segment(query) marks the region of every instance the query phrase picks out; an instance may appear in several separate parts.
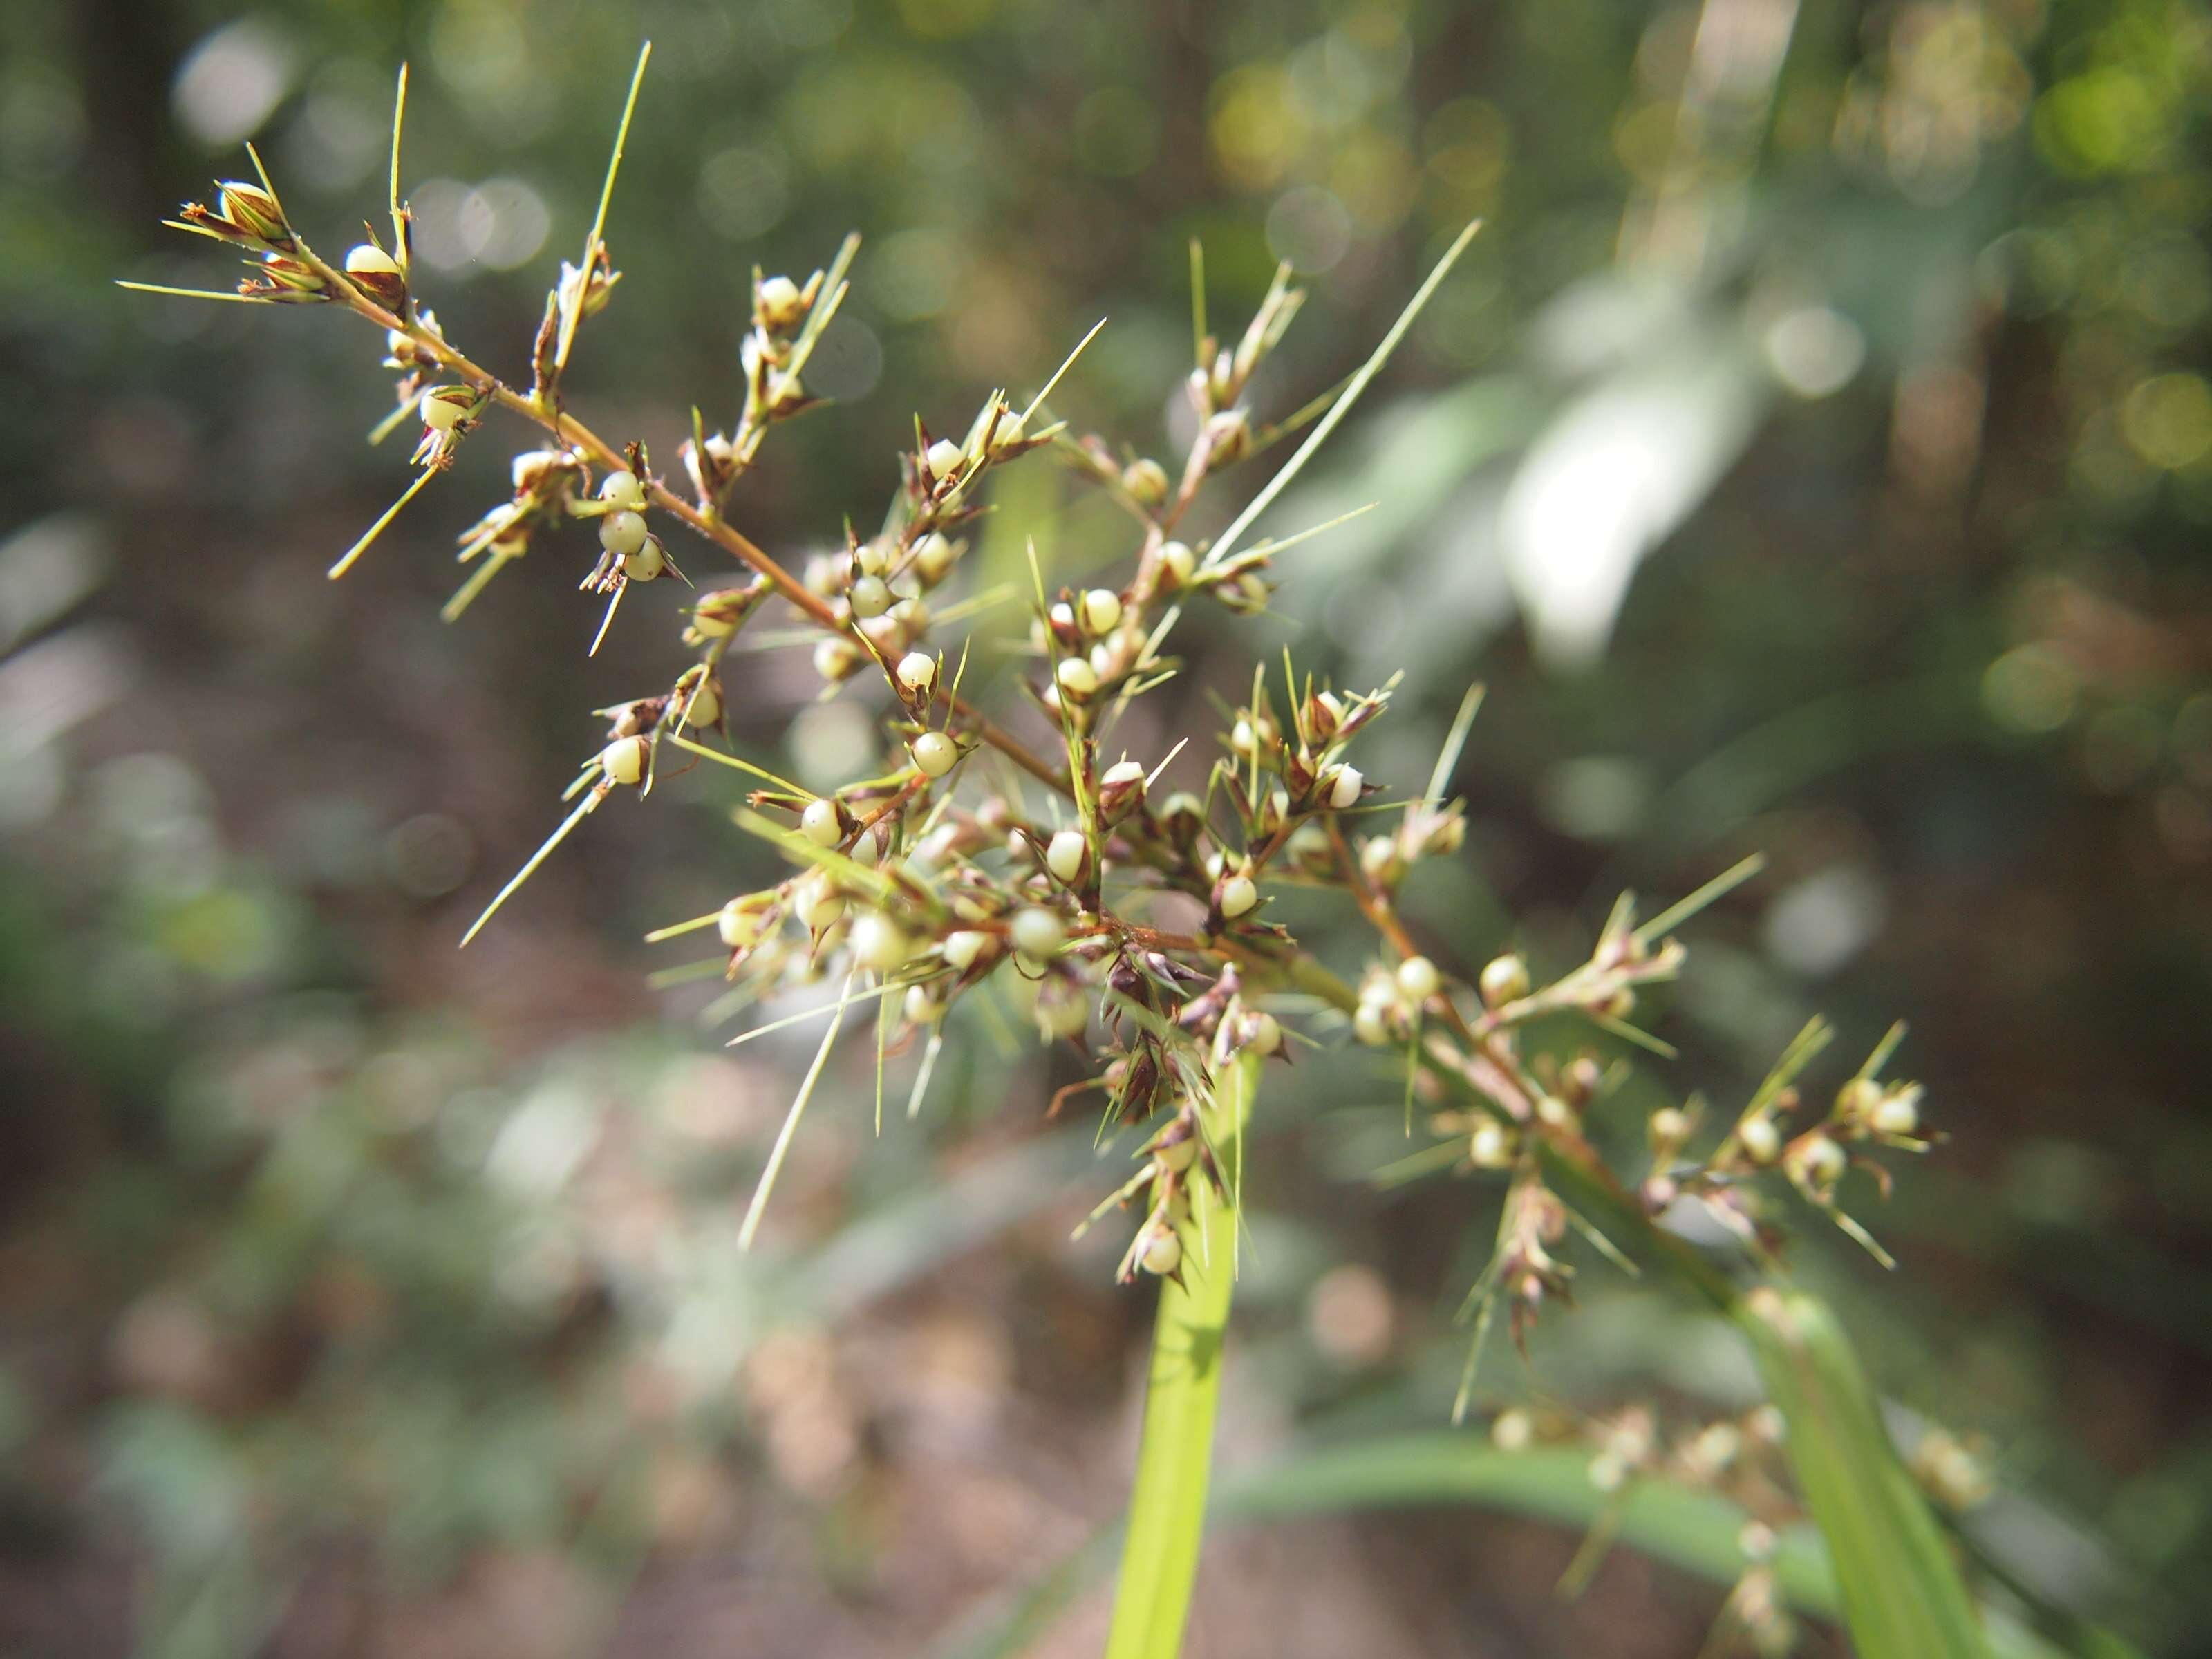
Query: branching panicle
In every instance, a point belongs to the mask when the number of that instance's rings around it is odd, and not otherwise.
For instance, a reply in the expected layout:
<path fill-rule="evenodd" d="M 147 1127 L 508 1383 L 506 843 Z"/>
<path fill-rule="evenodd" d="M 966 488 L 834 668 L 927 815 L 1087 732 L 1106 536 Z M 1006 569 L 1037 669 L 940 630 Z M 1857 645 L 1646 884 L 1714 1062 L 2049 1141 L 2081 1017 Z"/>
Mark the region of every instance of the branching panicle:
<path fill-rule="evenodd" d="M 721 428 L 693 408 L 675 491 L 640 444 L 605 440 L 562 404 L 562 380 L 580 334 L 617 296 L 608 210 L 647 58 L 640 55 L 592 229 L 552 284 L 530 349 L 531 385 L 511 386 L 460 350 L 415 293 L 409 211 L 398 191 L 404 72 L 393 120 L 390 247 L 374 232 L 334 264 L 318 255 L 269 184 L 225 183 L 171 223 L 244 251 L 252 270 L 237 298 L 342 307 L 378 330 L 398 408 L 375 436 L 413 416 L 422 428 L 405 492 L 330 573 L 337 577 L 496 410 L 540 429 L 512 465 L 509 493 L 457 537 L 467 578 L 443 613 L 458 621 L 495 574 L 539 546 L 574 547 L 591 520 L 580 587 L 605 599 L 601 638 L 630 586 L 684 574 L 664 533 L 678 524 L 747 569 L 692 597 L 666 678 L 605 710 L 606 733 L 568 789 L 568 816 L 463 938 L 472 939 L 574 826 L 612 796 L 709 763 L 744 772 L 756 784 L 737 820 L 791 861 L 788 877 L 653 937 L 713 928 L 746 1001 L 816 981 L 841 986 L 830 1026 L 744 1224 L 748 1241 L 850 1005 L 874 1001 L 881 1054 L 921 1050 L 917 1108 L 950 1012 L 988 985 L 1091 1063 L 1086 1091 L 1104 1095 L 1102 1129 L 1141 1125 L 1138 1172 L 1102 1206 L 1139 1208 L 1119 1274 L 1180 1275 L 1197 1211 L 1237 1202 L 1242 1176 L 1209 1139 L 1209 1103 L 1224 1073 L 1340 1027 L 1402 1068 L 1409 1134 L 1418 1111 L 1435 1142 L 1402 1166 L 1501 1172 L 1506 1194 L 1495 1258 L 1471 1297 L 1470 1388 L 1492 1309 L 1502 1301 L 1516 1341 L 1571 1287 L 1571 1237 L 1620 1263 L 1665 1260 L 1710 1292 L 1725 1279 L 1657 1224 L 1676 1205 L 1701 1204 L 1763 1255 L 1778 1248 L 1771 1198 L 1791 1189 L 1881 1255 L 1844 1204 L 1849 1170 L 1872 1150 L 1924 1151 L 1919 1088 L 1877 1080 L 1894 1036 L 1844 1085 L 1823 1121 L 1788 1135 L 1801 1074 L 1827 1036 L 1813 1026 L 1706 1152 L 1692 1153 L 1707 1115 L 1694 1101 L 1650 1118 L 1650 1164 L 1632 1191 L 1593 1152 L 1583 1121 L 1611 1095 L 1622 1046 L 1672 1053 L 1634 1021 L 1642 994 L 1681 972 L 1677 926 L 1758 869 L 1750 860 L 1641 925 L 1625 896 L 1585 960 L 1547 980 L 1510 949 L 1460 980 L 1413 937 L 1399 898 L 1416 866 L 1462 850 L 1468 809 L 1447 792 L 1480 697 L 1470 692 L 1425 790 L 1401 794 L 1363 769 L 1362 745 L 1399 687 L 1332 688 L 1288 660 L 1255 671 L 1245 701 L 1159 757 L 1128 754 L 1114 735 L 1127 705 L 1177 676 L 1164 645 L 1190 605 L 1209 599 L 1240 615 L 1267 609 L 1279 554 L 1340 521 L 1250 542 L 1247 532 L 1346 416 L 1469 241 L 1467 228 L 1367 361 L 1336 388 L 1279 414 L 1253 407 L 1254 377 L 1293 325 L 1304 296 L 1284 268 L 1233 342 L 1208 331 L 1202 257 L 1194 246 L 1193 439 L 1173 465 L 1051 417 L 1046 402 L 1099 332 L 1095 326 L 1026 401 L 998 389 L 941 432 L 919 413 L 880 526 L 787 570 L 731 524 L 732 504 L 774 428 L 819 407 L 805 373 L 847 296 L 857 237 L 803 281 L 755 269 L 742 328 L 743 404 Z M 1004 595 L 950 601 L 994 474 L 1048 455 L 1132 520 L 1122 579 L 1048 592 L 1034 548 L 1027 697 L 1041 740 L 1022 739 L 961 696 L 968 649 L 950 647 L 947 627 Z M 728 751 L 734 644 L 770 605 L 799 627 L 826 696 L 878 685 L 896 762 L 889 771 L 819 795 Z M 1335 893 L 1371 927 L 1375 949 L 1349 981 L 1320 962 L 1272 912 L 1276 890 L 1291 884 Z M 1218 476 L 1304 428 L 1306 439 L 1211 542 L 1185 527 Z M 1747 1629 L 1775 1627 L 1767 1582 L 1748 1571 L 1732 1613 Z M 1164 769 L 1190 743 L 1212 757 L 1197 788 L 1160 790 Z"/>

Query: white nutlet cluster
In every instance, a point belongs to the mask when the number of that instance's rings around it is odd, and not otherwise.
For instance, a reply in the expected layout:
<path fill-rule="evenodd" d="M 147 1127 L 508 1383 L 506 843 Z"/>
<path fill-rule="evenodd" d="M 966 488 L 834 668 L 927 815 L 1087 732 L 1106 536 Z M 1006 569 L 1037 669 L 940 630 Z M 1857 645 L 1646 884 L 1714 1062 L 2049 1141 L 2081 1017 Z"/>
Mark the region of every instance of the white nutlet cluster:
<path fill-rule="evenodd" d="M 1781 1144 L 1780 1132 L 1770 1117 L 1760 1115 L 1745 1119 L 1738 1126 L 1735 1137 L 1747 1158 L 1755 1164 L 1771 1164 L 1779 1154 Z"/>
<path fill-rule="evenodd" d="M 915 953 L 912 940 L 894 921 L 879 913 L 871 912 L 859 917 L 854 924 L 850 941 L 855 962 L 878 973 L 890 973 L 903 965 Z"/>
<path fill-rule="evenodd" d="M 1395 974 L 1399 987 L 1409 1000 L 1416 1006 L 1425 1004 L 1441 989 L 1441 975 L 1433 963 L 1424 955 L 1407 957 L 1399 965 Z"/>
<path fill-rule="evenodd" d="M 1253 910 L 1258 902 L 1259 895 L 1256 884 L 1249 875 L 1239 873 L 1229 876 L 1220 885 L 1219 905 L 1223 917 L 1232 920 L 1241 917 Z"/>
<path fill-rule="evenodd" d="M 929 731 L 918 734 L 910 745 L 910 753 L 918 769 L 930 778 L 941 778 L 950 772 L 960 758 L 957 745 L 950 736 L 941 732 Z"/>
<path fill-rule="evenodd" d="M 1471 1133 L 1469 1153 L 1471 1161 L 1479 1169 L 1498 1169 L 1507 1167 L 1512 1163 L 1515 1153 L 1515 1139 L 1510 1130 L 1495 1120 L 1485 1118 Z"/>
<path fill-rule="evenodd" d="M 1848 1156 L 1842 1146 L 1824 1133 L 1804 1141 L 1796 1156 L 1805 1180 L 1814 1187 L 1823 1188 L 1833 1186 L 1843 1176 L 1848 1166 Z"/>
<path fill-rule="evenodd" d="M 1353 1017 L 1353 1031 L 1358 1042 L 1369 1046 L 1385 1046 L 1395 1042 L 1411 1024 L 1398 979 L 1393 975 L 1376 970 L 1363 982 Z"/>
<path fill-rule="evenodd" d="M 641 513 L 647 502 L 646 490 L 639 479 L 629 470 L 617 470 L 609 473 L 603 480 L 597 493 L 599 500 L 606 505 L 610 512 L 624 510 Z"/>
<path fill-rule="evenodd" d="M 440 386 L 423 394 L 418 404 L 418 410 L 425 426 L 436 432 L 449 433 L 458 425 L 473 400 L 463 387 Z"/>
<path fill-rule="evenodd" d="M 1872 1111 L 1870 1120 L 1873 1127 L 1881 1134 L 1909 1138 L 1917 1133 L 1920 1125 L 1918 1088 L 1909 1088 L 1886 1093 Z"/>
<path fill-rule="evenodd" d="M 650 745 L 646 738 L 636 735 L 617 739 L 606 745 L 599 757 L 599 765 L 606 781 L 617 785 L 637 785 L 643 778 L 649 761 Z"/>
<path fill-rule="evenodd" d="M 787 276 L 777 275 L 763 278 L 757 289 L 757 315 L 764 326 L 779 332 L 787 331 L 801 319 L 806 307 L 800 287 Z"/>
<path fill-rule="evenodd" d="M 958 471 L 965 458 L 962 446 L 946 438 L 930 444 L 924 458 L 930 477 L 941 481 L 952 476 Z"/>
<path fill-rule="evenodd" d="M 832 884 L 825 871 L 817 870 L 799 878 L 793 890 L 792 908 L 800 924 L 811 932 L 819 932 L 840 920 L 845 913 L 846 902 Z"/>
<path fill-rule="evenodd" d="M 896 674 L 899 685 L 910 694 L 920 696 L 930 690 L 935 684 L 938 672 L 936 659 L 926 653 L 914 650 L 902 657 L 896 665 Z"/>
<path fill-rule="evenodd" d="M 947 964 L 963 973 L 975 964 L 994 946 L 993 936 L 984 932 L 970 930 L 959 930 L 948 934 L 939 945 L 939 955 Z"/>
<path fill-rule="evenodd" d="M 932 586 L 942 581 L 951 573 L 958 558 L 958 549 L 941 532 L 929 532 L 915 541 L 912 551 L 912 567 L 921 580 Z"/>
<path fill-rule="evenodd" d="M 725 947 L 732 951 L 744 950 L 757 943 L 762 935 L 763 927 L 760 914 L 740 899 L 732 899 L 718 913 L 716 923 L 718 934 Z"/>
<path fill-rule="evenodd" d="M 1057 913 L 1042 907 L 1030 906 L 1016 912 L 1009 927 L 1009 934 L 1015 949 L 1027 958 L 1040 959 L 1052 956 L 1066 942 L 1066 927 Z"/>
<path fill-rule="evenodd" d="M 1073 829 L 1064 829 L 1055 833 L 1048 843 L 1044 855 L 1047 867 L 1056 878 L 1065 884 L 1073 885 L 1081 878 L 1088 863 L 1088 845 L 1083 832 Z"/>
<path fill-rule="evenodd" d="M 1158 507 L 1166 500 L 1171 483 L 1165 468 L 1156 460 L 1145 457 L 1133 462 L 1122 471 L 1121 483 L 1126 492 L 1141 506 L 1147 507 Z"/>
<path fill-rule="evenodd" d="M 1531 980 L 1526 961 L 1516 953 L 1506 953 L 1492 959 L 1483 969 L 1478 981 L 1478 989 L 1486 1006 L 1493 1008 L 1526 998 L 1531 992 Z"/>
<path fill-rule="evenodd" d="M 854 580 L 848 593 L 854 614 L 863 619 L 872 619 L 883 615 L 891 608 L 893 599 L 891 591 L 879 575 L 862 574 Z"/>
<path fill-rule="evenodd" d="M 1171 590 L 1188 586 L 1195 574 L 1197 566 L 1196 555 L 1188 544 L 1179 541 L 1168 541 L 1161 546 L 1158 556 L 1158 565 L 1163 586 Z"/>
<path fill-rule="evenodd" d="M 819 798 L 807 805 L 800 815 L 800 829 L 808 839 L 817 845 L 826 848 L 836 846 L 843 838 L 844 830 L 836 802 L 828 798 Z"/>
<path fill-rule="evenodd" d="M 643 515 L 632 508 L 622 508 L 606 514 L 601 518 L 599 532 L 602 548 L 615 557 L 625 559 L 636 553 L 646 544 L 649 532 Z"/>
<path fill-rule="evenodd" d="M 711 680 L 686 692 L 679 692 L 679 702 L 686 726 L 716 726 L 721 720 L 721 690 Z"/>

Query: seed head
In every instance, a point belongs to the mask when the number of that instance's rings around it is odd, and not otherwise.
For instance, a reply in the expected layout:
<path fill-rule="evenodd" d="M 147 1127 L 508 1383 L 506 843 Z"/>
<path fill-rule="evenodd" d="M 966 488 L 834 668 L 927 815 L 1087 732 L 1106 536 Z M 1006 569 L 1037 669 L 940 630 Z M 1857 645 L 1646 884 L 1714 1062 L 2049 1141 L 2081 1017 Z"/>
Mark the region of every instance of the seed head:
<path fill-rule="evenodd" d="M 1780 1133 L 1771 1119 L 1763 1115 L 1744 1120 L 1737 1127 L 1736 1137 L 1746 1155 L 1753 1164 L 1764 1165 L 1772 1163 L 1780 1152 Z"/>
<path fill-rule="evenodd" d="M 1098 792 L 1100 814 L 1108 823 L 1117 822 L 1143 800 L 1146 786 L 1146 771 L 1141 763 L 1133 761 L 1122 761 L 1108 769 L 1100 779 Z"/>
<path fill-rule="evenodd" d="M 1158 565 L 1164 589 L 1170 591 L 1187 586 L 1194 577 L 1196 568 L 1196 556 L 1187 544 L 1179 541 L 1170 541 L 1164 544 L 1159 550 Z"/>
<path fill-rule="evenodd" d="M 1142 507 L 1157 507 L 1166 500 L 1170 483 L 1166 470 L 1156 460 L 1141 459 L 1127 465 L 1121 476 L 1121 483 L 1125 491 Z"/>
<path fill-rule="evenodd" d="M 860 649 L 848 639 L 830 636 L 819 641 L 815 647 L 812 660 L 817 673 L 824 680 L 834 684 L 848 678 L 858 671 L 865 659 Z"/>
<path fill-rule="evenodd" d="M 918 769 L 927 777 L 940 778 L 948 774 L 959 759 L 958 747 L 951 738 L 941 732 L 929 731 L 919 734 L 910 745 L 910 752 Z"/>
<path fill-rule="evenodd" d="M 942 581 L 951 571 L 957 561 L 958 550 L 956 545 L 940 532 L 930 532 L 917 541 L 913 550 L 913 568 L 922 581 L 932 586 Z"/>
<path fill-rule="evenodd" d="M 625 469 L 618 469 L 607 474 L 601 483 L 598 491 L 598 498 L 612 508 L 641 512 L 647 500 L 644 487 L 634 473 Z"/>
<path fill-rule="evenodd" d="M 550 450 L 534 450 L 520 453 L 514 457 L 510 465 L 511 488 L 519 495 L 535 490 L 550 475 L 567 464 L 567 458 L 562 452 Z"/>
<path fill-rule="evenodd" d="M 721 718 L 722 708 L 720 695 L 714 681 L 709 680 L 689 693 L 679 693 L 679 708 L 688 708 L 684 722 L 696 728 L 706 728 L 716 726 Z"/>
<path fill-rule="evenodd" d="M 854 613 L 861 618 L 869 619 L 881 616 L 890 609 L 892 603 L 891 591 L 880 577 L 865 574 L 855 580 L 849 589 L 848 596 Z"/>
<path fill-rule="evenodd" d="M 1914 1089 L 1886 1093 L 1875 1108 L 1871 1115 L 1872 1127 L 1881 1134 L 1911 1138 L 1919 1128 L 1918 1090 Z"/>
<path fill-rule="evenodd" d="M 1152 1151 L 1153 1160 L 1164 1170 L 1179 1175 L 1190 1169 L 1196 1160 L 1199 1146 L 1197 1137 L 1193 1133 L 1174 1133 L 1172 1138 L 1164 1138 L 1153 1143 Z M 1179 1122 L 1170 1127 L 1171 1131 L 1180 1131 L 1184 1126 Z"/>
<path fill-rule="evenodd" d="M 1083 873 L 1088 862 L 1089 852 L 1086 839 L 1081 831 L 1072 828 L 1060 830 L 1053 836 L 1046 848 L 1045 860 L 1048 869 L 1063 884 L 1073 885 Z"/>
<path fill-rule="evenodd" d="M 1214 415 L 1207 422 L 1206 435 L 1212 461 L 1225 465 L 1243 458 L 1250 450 L 1251 431 L 1249 416 L 1241 409 L 1230 409 Z"/>
<path fill-rule="evenodd" d="M 888 918 L 878 912 L 869 912 L 860 916 L 854 924 L 850 942 L 855 961 L 880 973 L 890 973 L 904 964 L 914 955 L 914 945 L 907 934 Z"/>
<path fill-rule="evenodd" d="M 958 471 L 965 458 L 960 445 L 947 439 L 932 442 L 924 457 L 930 476 L 940 481 L 951 477 Z"/>
<path fill-rule="evenodd" d="M 599 757 L 601 771 L 607 781 L 617 785 L 636 785 L 643 779 L 648 760 L 650 745 L 645 738 L 638 736 L 621 738 L 605 746 Z"/>
<path fill-rule="evenodd" d="M 1358 769 L 1346 764 L 1332 768 L 1322 778 L 1328 805 L 1334 810 L 1342 811 L 1355 805 L 1360 799 L 1364 786 L 1364 777 Z"/>
<path fill-rule="evenodd" d="M 843 838 L 844 830 L 839 808 L 835 799 L 824 797 L 811 801 L 800 813 L 800 829 L 806 837 L 818 846 L 825 848 L 834 847 Z"/>
<path fill-rule="evenodd" d="M 826 872 L 817 869 L 799 878 L 793 890 L 793 909 L 801 924 L 811 932 L 819 932 L 838 921 L 845 914 L 846 901 L 836 892 Z"/>
<path fill-rule="evenodd" d="M 971 967 L 994 945 L 993 935 L 980 931 L 961 930 L 947 935 L 939 945 L 939 954 L 946 963 L 963 973 Z"/>
<path fill-rule="evenodd" d="M 389 310 L 404 305 L 407 292 L 404 275 L 398 261 L 387 252 L 370 242 L 350 248 L 344 261 L 345 271 L 356 284 Z"/>
<path fill-rule="evenodd" d="M 1485 1004 L 1492 1009 L 1528 996 L 1532 986 L 1527 963 L 1517 953 L 1505 953 L 1492 959 L 1482 970 L 1477 985 Z"/>
<path fill-rule="evenodd" d="M 802 290 L 788 276 L 776 275 L 762 279 L 756 289 L 755 319 L 768 331 L 779 333 L 789 331 L 802 319 L 807 308 Z"/>
<path fill-rule="evenodd" d="M 1063 692 L 1073 698 L 1080 699 L 1094 694 L 1099 687 L 1098 674 L 1086 659 L 1077 657 L 1061 659 L 1055 667 L 1054 675 L 1057 684 Z"/>
<path fill-rule="evenodd" d="M 631 509 L 620 509 L 605 514 L 600 520 L 599 532 L 602 547 L 617 558 L 626 559 L 645 545 L 649 532 L 645 520 L 640 513 Z"/>
<path fill-rule="evenodd" d="M 1033 905 L 1017 911 L 1010 923 L 1009 934 L 1015 949 L 1026 957 L 1042 959 L 1052 956 L 1066 940 L 1066 928 L 1059 915 L 1052 910 Z"/>
<path fill-rule="evenodd" d="M 1258 902 L 1258 889 L 1249 876 L 1240 873 L 1228 877 L 1221 884 L 1219 896 L 1220 910 L 1224 918 L 1232 919 L 1240 917 L 1252 910 Z"/>
<path fill-rule="evenodd" d="M 457 386 L 445 386 L 433 388 L 423 393 L 417 408 L 425 427 L 434 433 L 445 434 L 453 432 L 470 413 L 477 400 L 467 388 Z"/>
<path fill-rule="evenodd" d="M 1802 1142 L 1795 1157 L 1805 1181 L 1815 1188 L 1823 1188 L 1833 1186 L 1841 1177 L 1848 1166 L 1848 1156 L 1837 1142 L 1825 1135 L 1815 1135 Z"/>
<path fill-rule="evenodd" d="M 237 228 L 254 237 L 282 246 L 290 246 L 291 235 L 278 202 L 259 185 L 239 181 L 223 181 L 217 185 L 219 210 L 222 217 Z"/>
<path fill-rule="evenodd" d="M 744 899 L 732 899 L 717 915 L 717 932 L 724 945 L 733 951 L 743 950 L 757 942 L 763 933 L 762 921 L 757 911 L 748 907 Z"/>
<path fill-rule="evenodd" d="M 1384 889 L 1393 888 L 1404 878 L 1407 866 L 1394 836 L 1376 836 L 1361 842 L 1358 857 L 1362 872 L 1371 884 Z"/>
<path fill-rule="evenodd" d="M 937 676 L 937 660 L 926 652 L 914 651 L 906 654 L 897 664 L 896 672 L 899 684 L 909 693 L 919 696 L 930 690 L 934 685 Z"/>
<path fill-rule="evenodd" d="M 1441 977 L 1433 963 L 1425 956 L 1413 956 L 1407 958 L 1400 963 L 1396 971 L 1397 983 L 1408 1000 L 1417 1006 L 1425 1003 L 1437 993 L 1441 984 Z"/>
<path fill-rule="evenodd" d="M 1163 1276 L 1174 1273 L 1182 1261 L 1182 1251 L 1178 1236 L 1172 1231 L 1163 1230 L 1152 1238 L 1144 1250 L 1142 1260 L 1145 1269 L 1156 1275 Z"/>
<path fill-rule="evenodd" d="M 1094 588 L 1084 593 L 1080 607 L 1082 625 L 1093 635 L 1102 635 L 1111 631 L 1120 622 L 1122 613 L 1122 603 L 1118 594 L 1105 588 Z"/>

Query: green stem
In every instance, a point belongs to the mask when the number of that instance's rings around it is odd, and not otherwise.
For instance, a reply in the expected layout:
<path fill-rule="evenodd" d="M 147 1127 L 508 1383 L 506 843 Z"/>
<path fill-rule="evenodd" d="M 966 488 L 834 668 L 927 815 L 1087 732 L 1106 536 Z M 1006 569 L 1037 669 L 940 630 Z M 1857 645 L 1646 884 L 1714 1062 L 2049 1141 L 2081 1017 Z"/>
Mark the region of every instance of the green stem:
<path fill-rule="evenodd" d="M 1204 1113 L 1206 1138 L 1231 1189 L 1204 1206 L 1188 1229 L 1181 1273 L 1161 1285 L 1139 1456 L 1106 1659 L 1171 1659 L 1178 1652 L 1191 1596 L 1203 1531 L 1223 1348 L 1234 1282 L 1243 1133 L 1256 1092 L 1261 1059 L 1248 1050 L 1221 1073 L 1214 1101 Z"/>

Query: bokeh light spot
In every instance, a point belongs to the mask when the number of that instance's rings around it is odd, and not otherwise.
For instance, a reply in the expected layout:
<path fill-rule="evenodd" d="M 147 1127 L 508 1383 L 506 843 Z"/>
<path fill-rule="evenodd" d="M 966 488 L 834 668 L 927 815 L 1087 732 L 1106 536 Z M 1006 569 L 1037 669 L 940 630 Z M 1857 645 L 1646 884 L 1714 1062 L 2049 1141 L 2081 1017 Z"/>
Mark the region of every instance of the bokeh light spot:
<path fill-rule="evenodd" d="M 2070 663 L 2055 651 L 2041 644 L 2027 644 L 1999 656 L 1984 672 L 1981 689 L 1984 705 L 2000 725 L 2017 732 L 2037 736 L 2059 729 L 2072 718 L 2079 700 L 2079 677 Z"/>
<path fill-rule="evenodd" d="M 2203 377 L 2192 373 L 2179 372 L 2156 375 L 2142 380 L 2130 392 L 2122 410 L 2122 430 L 2130 446 L 2145 459 L 2163 470 L 2174 471 L 2193 465 L 2212 449 L 2212 388 Z"/>
<path fill-rule="evenodd" d="M 172 104 L 180 125 L 197 141 L 210 146 L 234 144 L 257 131 L 292 88 L 297 55 L 288 36 L 270 21 L 248 17 L 221 27 L 194 47 L 179 67 L 172 90 Z"/>

